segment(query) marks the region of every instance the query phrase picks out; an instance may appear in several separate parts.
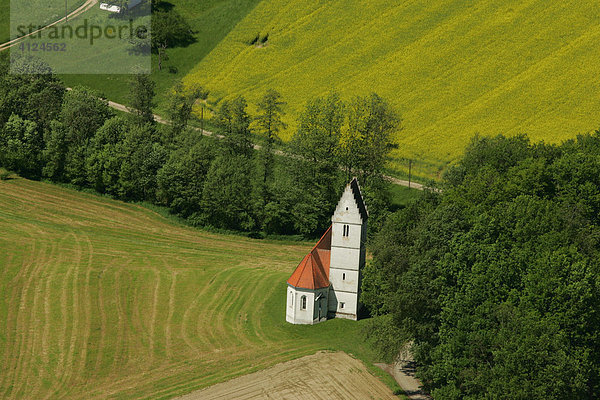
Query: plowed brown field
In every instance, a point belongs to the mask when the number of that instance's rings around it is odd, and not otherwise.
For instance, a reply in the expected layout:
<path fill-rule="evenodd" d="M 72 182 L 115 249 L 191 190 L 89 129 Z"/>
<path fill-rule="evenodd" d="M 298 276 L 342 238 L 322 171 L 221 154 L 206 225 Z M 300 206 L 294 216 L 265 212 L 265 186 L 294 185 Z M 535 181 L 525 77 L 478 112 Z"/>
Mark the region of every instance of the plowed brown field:
<path fill-rule="evenodd" d="M 177 400 L 256 400 L 260 399 L 287 400 L 337 400 L 398 399 L 391 390 L 369 372 L 363 363 L 342 352 L 331 353 L 327 352 L 320 352 L 313 355 L 303 357 L 299 359 L 279 364 L 266 370 L 247 375 L 177 398 Z"/>

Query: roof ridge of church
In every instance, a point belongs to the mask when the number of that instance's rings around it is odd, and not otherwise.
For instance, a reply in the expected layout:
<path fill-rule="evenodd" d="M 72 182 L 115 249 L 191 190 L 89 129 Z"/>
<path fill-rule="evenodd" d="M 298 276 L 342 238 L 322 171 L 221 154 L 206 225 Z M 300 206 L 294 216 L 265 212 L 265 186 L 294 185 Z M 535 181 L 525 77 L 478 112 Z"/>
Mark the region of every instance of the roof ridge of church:
<path fill-rule="evenodd" d="M 288 280 L 287 283 L 293 286 L 308 289 L 315 289 L 329 287 L 329 265 L 323 265 L 324 262 L 329 262 L 330 259 L 322 260 L 318 250 L 326 251 L 330 251 L 331 247 L 331 225 L 311 250 L 302 260 Z"/>
<path fill-rule="evenodd" d="M 364 201 L 360 187 L 357 177 L 353 177 L 353 178 L 349 184 L 351 188 L 355 201 L 359 209 L 359 212 L 363 221 L 367 220 L 369 215 L 368 210 Z"/>
<path fill-rule="evenodd" d="M 331 247 L 331 237 L 329 236 L 328 238 L 326 237 L 330 232 L 332 228 L 332 225 L 329 226 L 329 227 L 321 237 L 317 243 L 315 244 L 311 250 L 311 254 L 315 249 L 319 248 L 319 245 L 325 240 L 329 240 L 329 245 L 328 243 L 329 250 Z"/>

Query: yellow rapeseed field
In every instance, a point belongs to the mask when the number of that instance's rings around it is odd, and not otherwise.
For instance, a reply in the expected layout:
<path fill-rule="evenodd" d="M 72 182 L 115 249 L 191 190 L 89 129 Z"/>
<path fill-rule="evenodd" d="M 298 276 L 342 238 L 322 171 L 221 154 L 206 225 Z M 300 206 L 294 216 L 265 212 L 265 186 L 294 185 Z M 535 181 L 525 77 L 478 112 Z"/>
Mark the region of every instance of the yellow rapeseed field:
<path fill-rule="evenodd" d="M 600 127 L 598 112 L 600 101 L 600 64 L 596 60 L 600 47 L 600 8 L 596 1 L 586 0 L 551 2 L 540 0 L 431 1 L 419 0 L 393 2 L 382 0 L 327 0 L 307 2 L 288 0 L 264 0 L 248 13 L 229 33 L 183 80 L 189 88 L 200 83 L 211 91 L 211 102 L 243 94 L 253 104 L 268 87 L 281 92 L 288 103 L 288 129 L 284 136 L 289 138 L 295 127 L 295 119 L 308 99 L 336 90 L 345 98 L 374 91 L 388 99 L 402 116 L 404 129 L 396 134 L 400 146 L 395 157 L 410 157 L 431 163 L 427 175 L 435 176 L 439 167 L 457 158 L 473 135 L 483 135 L 528 133 L 533 140 L 556 142 Z M 259 45 L 249 43 L 258 35 Z M 260 43 L 268 35 L 265 45 Z M 406 164 L 397 162 L 398 168 Z"/>

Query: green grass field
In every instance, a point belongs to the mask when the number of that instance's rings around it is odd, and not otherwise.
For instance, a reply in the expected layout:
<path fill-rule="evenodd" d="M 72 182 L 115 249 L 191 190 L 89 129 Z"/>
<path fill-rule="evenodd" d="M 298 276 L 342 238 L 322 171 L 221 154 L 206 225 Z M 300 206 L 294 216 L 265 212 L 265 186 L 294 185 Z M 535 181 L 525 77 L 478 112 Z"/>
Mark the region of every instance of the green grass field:
<path fill-rule="evenodd" d="M 0 398 L 65 398 L 98 399 L 167 398 L 323 349 L 344 350 L 368 361 L 375 359 L 371 349 L 362 342 L 360 331 L 365 321 L 332 320 L 315 326 L 293 326 L 285 322 L 285 280 L 312 245 L 252 240 L 240 237 L 210 234 L 176 224 L 145 208 L 43 183 L 19 179 L 0 180 L 0 331 Z M 389 384 L 392 379 L 379 372 Z"/>
<path fill-rule="evenodd" d="M 11 34 L 16 35 L 18 25 L 28 26 L 32 24 L 35 26 L 44 26 L 55 21 L 59 20 L 65 16 L 65 11 L 70 12 L 74 10 L 84 3 L 84 0 L 47 0 L 0 0 L 1 9 L 0 14 L 1 21 L 6 18 L 7 25 L 2 24 L 0 31 L 0 38 L 2 42 L 8 40 L 9 28 L 11 29 Z"/>
<path fill-rule="evenodd" d="M 150 23 L 150 7 L 145 4 L 137 7 L 130 17 L 130 21 L 123 18 L 114 18 L 114 14 L 105 11 L 96 6 L 77 17 L 69 19 L 68 23 L 62 23 L 49 28 L 41 32 L 33 38 L 27 38 L 11 50 L 11 55 L 18 55 L 25 54 L 37 56 L 50 65 L 54 72 L 66 74 L 84 72 L 88 74 L 95 74 L 107 72 L 118 72 L 125 73 L 137 71 L 146 72 L 150 71 L 151 58 L 149 54 L 129 53 L 135 48 L 129 43 L 130 35 L 139 27 L 148 27 Z M 42 47 L 51 45 L 64 46 L 63 51 L 41 51 Z M 35 52 L 31 47 L 35 45 L 39 46 Z M 102 32 L 110 32 L 108 37 Z M 145 42 L 150 46 L 150 39 Z"/>
<path fill-rule="evenodd" d="M 410 188 L 403 186 L 390 184 L 389 187 L 391 202 L 392 207 L 395 209 L 403 207 L 420 197 L 421 192 L 414 188 Z"/>
<path fill-rule="evenodd" d="M 196 42 L 184 47 L 179 47 L 168 50 L 168 60 L 164 61 L 162 70 L 158 71 L 158 60 L 153 54 L 152 67 L 152 78 L 156 83 L 157 101 L 158 105 L 156 110 L 160 115 L 165 115 L 168 105 L 168 96 L 173 85 L 184 77 L 227 36 L 233 27 L 249 13 L 260 0 L 204 0 L 200 2 L 192 0 L 173 0 L 168 2 L 173 4 L 176 11 L 184 16 L 186 20 L 193 28 L 195 32 Z M 129 92 L 129 76 L 116 74 L 105 75 L 64 75 L 60 77 L 70 86 L 83 85 L 92 87 L 106 94 L 111 100 L 126 104 L 130 101 Z"/>
<path fill-rule="evenodd" d="M 0 23 L 0 42 L 3 43 L 10 39 L 10 0 L 0 0 L 0 21 L 3 23 Z"/>

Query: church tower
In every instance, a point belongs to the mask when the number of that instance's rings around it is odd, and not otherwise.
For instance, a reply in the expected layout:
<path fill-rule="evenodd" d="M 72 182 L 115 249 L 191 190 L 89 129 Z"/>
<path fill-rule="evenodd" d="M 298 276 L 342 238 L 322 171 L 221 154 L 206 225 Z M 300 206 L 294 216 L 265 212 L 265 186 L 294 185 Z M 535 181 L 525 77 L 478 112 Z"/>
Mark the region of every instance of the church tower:
<path fill-rule="evenodd" d="M 365 246 L 368 214 L 356 177 L 346 187 L 332 217 L 330 267 L 329 273 L 330 287 L 328 310 L 331 316 L 356 320 L 358 316 L 361 306 L 359 302 L 359 298 L 361 283 L 361 273 L 365 263 Z"/>
<path fill-rule="evenodd" d="M 368 214 L 356 177 L 345 188 L 332 219 L 332 225 L 323 235 L 319 241 L 300 263 L 287 281 L 286 321 L 293 324 L 315 324 L 333 317 L 357 320 L 361 306 L 359 301 L 361 282 L 361 273 L 365 263 L 365 246 Z"/>

